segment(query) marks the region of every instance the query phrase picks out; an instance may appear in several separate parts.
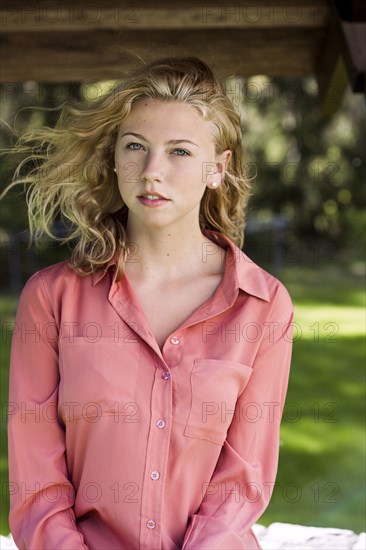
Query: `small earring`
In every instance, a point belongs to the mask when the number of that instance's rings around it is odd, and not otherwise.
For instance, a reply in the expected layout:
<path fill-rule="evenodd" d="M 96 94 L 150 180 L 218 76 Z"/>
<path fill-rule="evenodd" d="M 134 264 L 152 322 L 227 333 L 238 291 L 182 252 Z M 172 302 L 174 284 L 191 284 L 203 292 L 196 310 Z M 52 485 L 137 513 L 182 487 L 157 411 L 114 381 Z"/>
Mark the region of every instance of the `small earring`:
<path fill-rule="evenodd" d="M 212 182 L 211 186 L 212 188 L 216 188 L 218 185 L 218 183 L 216 182 Z"/>
<path fill-rule="evenodd" d="M 113 169 L 113 170 L 116 174 L 117 172 L 117 170 L 115 166 Z"/>

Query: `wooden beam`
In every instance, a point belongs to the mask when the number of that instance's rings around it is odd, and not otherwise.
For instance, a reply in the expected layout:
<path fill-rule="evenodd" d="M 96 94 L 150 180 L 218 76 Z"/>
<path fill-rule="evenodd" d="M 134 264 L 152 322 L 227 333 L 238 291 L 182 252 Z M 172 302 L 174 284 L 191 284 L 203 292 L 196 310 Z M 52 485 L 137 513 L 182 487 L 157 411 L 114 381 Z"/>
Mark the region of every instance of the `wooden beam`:
<path fill-rule="evenodd" d="M 346 88 L 349 83 L 354 93 L 361 92 L 365 93 L 366 87 L 366 22 L 355 21 L 357 16 L 361 19 L 366 18 L 365 4 L 361 4 L 356 1 L 346 5 L 336 0 L 334 5 L 330 10 L 330 19 L 324 45 L 321 49 L 321 54 L 316 68 L 318 82 L 319 100 L 325 114 L 330 115 L 337 111 L 341 103 Z M 351 20 L 343 20 L 339 14 Z"/>
<path fill-rule="evenodd" d="M 145 0 L 141 3 L 112 0 L 86 2 L 82 0 L 71 1 L 51 0 L 9 0 L 0 10 L 1 29 L 3 33 L 24 32 L 92 31 L 97 30 L 121 30 L 132 29 L 137 30 L 168 29 L 203 29 L 236 28 L 245 29 L 268 28 L 323 28 L 327 21 L 330 0 L 280 0 L 265 0 L 254 2 L 250 0 L 231 1 L 213 0 L 199 2 L 192 0 L 172 4 L 171 0 Z"/>
<path fill-rule="evenodd" d="M 358 93 L 365 92 L 366 86 L 366 23 L 362 22 L 352 22 L 342 21 L 341 24 L 342 32 L 341 47 L 342 55 L 344 59 L 350 82 L 353 92 Z"/>
<path fill-rule="evenodd" d="M 319 103 L 324 114 L 329 116 L 336 112 L 339 108 L 343 98 L 344 92 L 348 84 L 348 79 L 343 60 L 341 56 L 339 44 L 340 40 L 339 27 L 337 23 L 338 15 L 335 10 L 331 10 L 330 15 L 330 19 L 324 41 L 319 51 L 320 53 L 316 67 L 316 73 L 318 84 L 318 97 Z"/>
<path fill-rule="evenodd" d="M 140 64 L 139 58 L 146 62 L 168 55 L 194 55 L 202 58 L 210 64 L 220 77 L 235 75 L 247 76 L 261 74 L 281 76 L 301 76 L 313 73 L 318 52 L 323 36 L 321 29 L 310 29 L 304 30 L 288 29 L 286 33 L 279 29 L 268 29 L 265 34 L 257 30 L 217 29 L 218 30 L 165 31 L 127 31 L 113 32 L 109 31 L 79 32 L 43 32 L 36 35 L 32 32 L 10 33 L 3 34 L 0 63 L 2 68 L 0 78 L 1 82 L 17 82 L 27 80 L 50 82 L 90 81 L 122 78 L 126 72 Z"/>
<path fill-rule="evenodd" d="M 357 22 L 366 21 L 366 5 L 365 0 L 333 0 L 336 9 L 340 17 L 344 21 Z"/>
<path fill-rule="evenodd" d="M 343 100 L 344 93 L 349 83 L 347 72 L 342 55 L 337 55 L 333 66 L 332 71 L 323 87 L 325 88 L 320 88 L 319 93 L 319 100 L 323 113 L 327 116 L 333 115 L 340 107 Z"/>

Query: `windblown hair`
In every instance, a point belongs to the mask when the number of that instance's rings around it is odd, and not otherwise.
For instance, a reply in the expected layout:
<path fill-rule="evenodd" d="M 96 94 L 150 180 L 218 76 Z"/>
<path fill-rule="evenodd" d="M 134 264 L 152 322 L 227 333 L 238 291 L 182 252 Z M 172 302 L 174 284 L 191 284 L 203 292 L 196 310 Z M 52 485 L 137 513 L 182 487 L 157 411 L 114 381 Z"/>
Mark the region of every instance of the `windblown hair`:
<path fill-rule="evenodd" d="M 201 229 L 211 229 L 223 233 L 241 248 L 244 240 L 245 209 L 250 191 L 241 133 L 240 116 L 227 96 L 223 85 L 202 60 L 194 57 L 167 57 L 144 66 L 110 90 L 106 95 L 89 104 L 64 107 L 55 128 L 42 128 L 27 133 L 19 139 L 14 150 L 28 153 L 28 157 L 17 167 L 13 181 L 6 190 L 19 183 L 30 184 L 26 194 L 31 241 L 40 239 L 43 234 L 63 242 L 75 241 L 69 264 L 82 276 L 102 269 L 117 251 L 119 255 L 117 281 L 121 278 L 128 252 L 126 240 L 127 206 L 122 202 L 114 169 L 114 151 L 119 125 L 129 114 L 134 104 L 142 99 L 151 98 L 172 102 L 184 102 L 196 108 L 205 120 L 212 122 L 214 144 L 218 155 L 229 148 L 232 153 L 222 184 L 215 190 L 206 189 L 201 201 L 199 219 Z M 59 237 L 55 235 L 54 224 L 57 214 L 72 224 L 67 236 Z M 21 177 L 21 171 L 31 160 L 34 167 Z"/>

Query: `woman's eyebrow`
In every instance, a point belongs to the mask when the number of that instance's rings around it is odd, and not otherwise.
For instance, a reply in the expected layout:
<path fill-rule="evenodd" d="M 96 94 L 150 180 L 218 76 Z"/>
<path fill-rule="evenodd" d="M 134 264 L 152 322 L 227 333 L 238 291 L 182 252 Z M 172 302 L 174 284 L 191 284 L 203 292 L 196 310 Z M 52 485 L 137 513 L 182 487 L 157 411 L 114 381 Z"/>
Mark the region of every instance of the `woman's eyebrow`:
<path fill-rule="evenodd" d="M 177 139 L 173 140 L 168 140 L 170 141 L 166 142 L 166 145 L 172 144 L 176 144 L 184 142 L 189 143 L 196 146 L 197 147 L 199 147 L 199 145 L 195 143 L 190 140 L 186 139 Z"/>
<path fill-rule="evenodd" d="M 189 143 L 196 146 L 197 147 L 199 147 L 199 145 L 187 139 L 172 139 L 165 143 L 165 145 L 176 144 L 184 142 Z M 146 142 L 148 141 L 144 136 L 138 133 L 132 132 L 125 132 L 120 136 L 121 138 L 127 135 L 132 135 Z"/>
<path fill-rule="evenodd" d="M 142 140 L 147 141 L 145 137 L 140 134 L 132 132 L 126 132 L 120 135 L 121 138 L 128 135 L 132 135 L 136 137 L 137 137 Z"/>

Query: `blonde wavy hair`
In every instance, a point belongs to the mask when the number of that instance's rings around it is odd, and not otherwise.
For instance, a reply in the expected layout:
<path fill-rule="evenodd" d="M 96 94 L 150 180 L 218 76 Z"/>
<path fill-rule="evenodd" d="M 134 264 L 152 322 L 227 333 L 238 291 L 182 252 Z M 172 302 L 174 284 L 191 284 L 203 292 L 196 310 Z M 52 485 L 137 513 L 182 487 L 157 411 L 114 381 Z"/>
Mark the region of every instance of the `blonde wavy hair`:
<path fill-rule="evenodd" d="M 118 250 L 119 256 L 117 280 L 121 279 L 128 253 L 126 238 L 127 208 L 120 195 L 114 167 L 114 151 L 119 125 L 129 114 L 134 104 L 141 99 L 154 98 L 164 101 L 184 102 L 196 108 L 204 119 L 213 123 L 213 137 L 217 155 L 229 148 L 232 153 L 222 184 L 214 191 L 206 189 L 201 201 L 199 219 L 201 229 L 211 229 L 223 233 L 242 249 L 244 239 L 245 209 L 250 191 L 250 185 L 242 142 L 240 116 L 225 93 L 224 85 L 216 78 L 206 63 L 196 57 L 166 57 L 144 66 L 118 84 L 102 97 L 88 104 L 64 106 L 54 129 L 46 127 L 28 132 L 19 139 L 12 152 L 29 154 L 18 166 L 12 182 L 5 190 L 3 195 L 17 183 L 29 184 L 26 194 L 31 242 L 37 242 L 44 234 L 63 243 L 76 240 L 70 260 L 71 267 L 82 276 L 103 268 Z M 54 222 L 57 215 L 72 223 L 67 236 L 59 237 L 54 233 Z M 30 160 L 34 166 L 25 176 L 21 176 L 22 169 L 29 165 Z"/>

